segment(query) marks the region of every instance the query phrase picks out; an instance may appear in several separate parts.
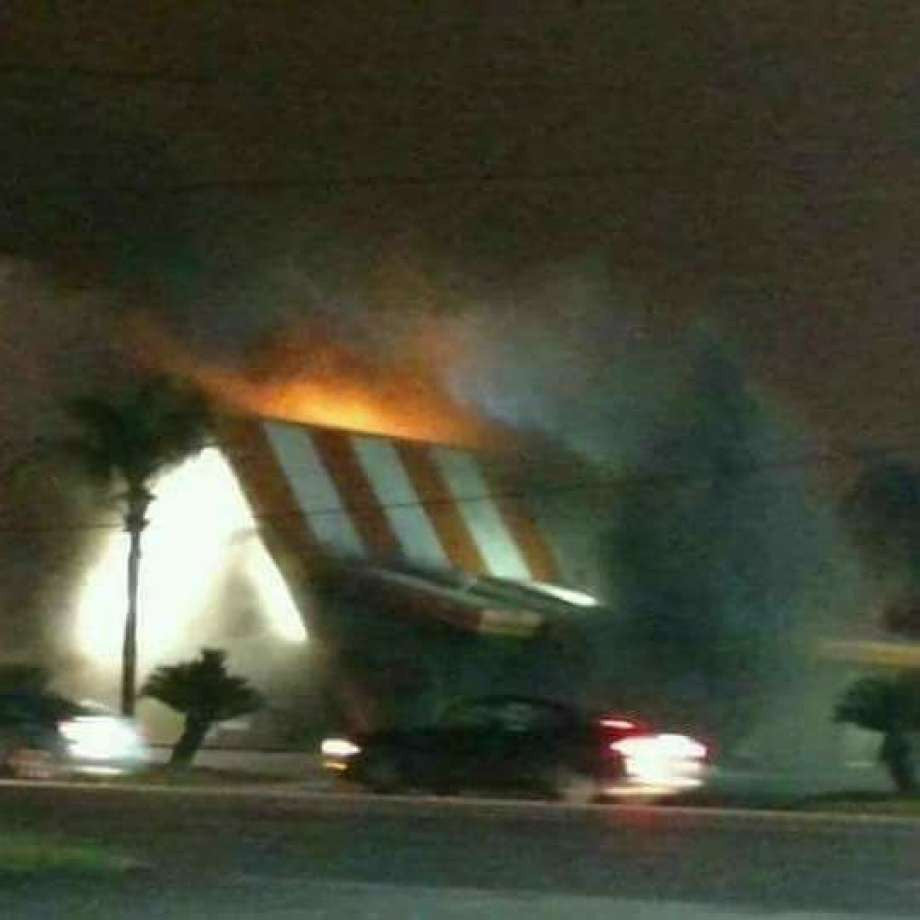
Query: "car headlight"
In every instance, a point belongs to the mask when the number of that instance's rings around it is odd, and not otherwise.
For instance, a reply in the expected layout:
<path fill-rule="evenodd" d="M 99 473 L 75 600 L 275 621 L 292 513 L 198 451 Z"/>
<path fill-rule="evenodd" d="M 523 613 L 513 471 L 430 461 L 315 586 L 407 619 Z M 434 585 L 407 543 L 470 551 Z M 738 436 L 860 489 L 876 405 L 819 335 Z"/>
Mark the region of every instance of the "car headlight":
<path fill-rule="evenodd" d="M 321 752 L 325 757 L 336 758 L 344 758 L 353 756 L 361 752 L 361 748 L 347 739 L 341 738 L 330 738 L 324 740 L 321 744 Z"/>
<path fill-rule="evenodd" d="M 75 757 L 96 760 L 113 760 L 138 758 L 143 753 L 144 745 L 137 731 L 130 723 L 113 716 L 79 716 L 63 722 L 59 725 L 60 734 L 68 744 L 70 754 Z"/>

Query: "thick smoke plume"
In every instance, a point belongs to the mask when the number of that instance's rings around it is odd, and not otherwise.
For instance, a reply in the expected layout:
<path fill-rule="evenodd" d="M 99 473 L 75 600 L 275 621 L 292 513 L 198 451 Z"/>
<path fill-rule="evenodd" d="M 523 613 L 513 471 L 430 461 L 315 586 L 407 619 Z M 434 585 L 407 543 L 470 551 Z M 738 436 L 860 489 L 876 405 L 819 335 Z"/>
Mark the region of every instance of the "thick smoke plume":
<path fill-rule="evenodd" d="M 808 665 L 798 649 L 852 605 L 855 574 L 831 515 L 808 491 L 813 471 L 807 465 L 749 476 L 732 491 L 702 500 L 694 477 L 717 478 L 739 460 L 753 469 L 808 455 L 812 443 L 754 397 L 740 357 L 718 356 L 720 347 L 710 336 L 662 334 L 640 292 L 616 287 L 600 264 L 589 259 L 489 280 L 392 249 L 358 270 L 354 258 L 299 264 L 294 254 L 256 269 L 219 310 L 206 308 L 222 291 L 206 291 L 203 271 L 189 300 L 142 299 L 113 311 L 114 291 L 79 302 L 98 330 L 96 340 L 39 339 L 53 357 L 23 363 L 30 373 L 42 373 L 32 425 L 55 423 L 54 401 L 82 387 L 81 363 L 110 369 L 96 381 L 116 387 L 126 365 L 173 370 L 195 378 L 232 408 L 413 437 L 482 442 L 486 423 L 538 432 L 625 486 L 594 509 L 584 538 L 606 565 L 611 615 L 594 626 L 598 655 L 588 693 L 633 701 L 638 709 L 655 700 L 664 718 L 692 705 L 697 723 L 726 734 L 770 705 L 778 674 L 795 674 Z M 24 283 L 39 315 L 53 316 L 68 300 L 37 275 Z M 690 484 L 651 491 L 640 483 L 647 474 L 689 476 Z M 344 279 L 329 266 L 347 262 L 354 268 Z M 721 367 L 700 383 L 701 367 Z"/>
<path fill-rule="evenodd" d="M 836 520 L 829 494 L 821 494 L 820 445 L 745 371 L 744 352 L 721 343 L 718 333 L 703 326 L 665 335 L 639 292 L 618 289 L 599 263 L 586 259 L 518 275 L 501 283 L 432 270 L 403 256 L 367 272 L 360 284 L 308 277 L 302 272 L 268 272 L 264 298 L 303 305 L 287 312 L 270 335 L 263 331 L 245 361 L 237 348 L 197 368 L 198 377 L 249 408 L 328 423 L 356 421 L 390 433 L 438 438 L 459 418 L 492 419 L 519 431 L 536 430 L 620 486 L 601 496 L 555 497 L 561 526 L 571 527 L 589 506 L 582 540 L 604 569 L 610 614 L 593 626 L 598 654 L 588 695 L 619 699 L 672 720 L 691 708 L 695 725 L 729 739 L 740 739 L 753 721 L 765 717 L 783 694 L 806 693 L 828 706 L 834 682 L 808 687 L 816 638 L 844 627 L 866 601 L 853 553 Z M 380 411 L 364 417 L 336 401 L 335 392 L 369 399 Z M 331 416 L 313 414 L 325 395 Z M 575 480 L 582 473 L 575 464 L 560 475 Z M 426 411 L 411 414 L 414 393 Z"/>

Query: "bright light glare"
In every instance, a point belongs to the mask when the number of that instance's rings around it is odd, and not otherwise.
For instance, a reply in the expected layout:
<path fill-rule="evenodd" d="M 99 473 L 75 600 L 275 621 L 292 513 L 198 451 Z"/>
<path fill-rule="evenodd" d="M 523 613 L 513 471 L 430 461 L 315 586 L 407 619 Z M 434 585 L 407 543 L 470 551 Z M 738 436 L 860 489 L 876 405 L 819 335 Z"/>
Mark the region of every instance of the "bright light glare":
<path fill-rule="evenodd" d="M 601 726 L 614 729 L 623 730 L 630 730 L 636 728 L 636 723 L 630 720 L 618 718 L 604 718 L 600 720 Z"/>
<path fill-rule="evenodd" d="M 361 751 L 360 747 L 347 739 L 337 738 L 324 739 L 321 745 L 321 751 L 324 756 L 331 757 L 346 757 L 353 756 Z"/>
<path fill-rule="evenodd" d="M 86 775 L 102 777 L 120 776 L 124 774 L 125 770 L 119 767 L 109 766 L 103 766 L 94 765 L 90 766 L 84 766 L 80 767 L 79 772 Z"/>
<path fill-rule="evenodd" d="M 209 447 L 163 476 L 153 487 L 156 498 L 149 509 L 149 522 L 142 539 L 138 641 L 142 662 L 158 662 L 171 655 L 197 650 L 194 642 L 188 643 L 190 627 L 210 610 L 226 580 L 231 563 L 238 563 L 258 594 L 261 609 L 275 634 L 288 641 L 301 642 L 307 639 L 301 616 L 278 570 L 256 534 L 253 515 L 237 479 L 218 449 Z M 87 574 L 77 605 L 76 634 L 78 648 L 93 659 L 115 665 L 120 659 L 122 632 L 126 606 L 126 569 L 128 534 L 120 532 L 109 537 L 96 564 Z M 254 535 L 241 544 L 240 533 Z"/>
<path fill-rule="evenodd" d="M 116 717 L 100 716 L 75 717 L 59 725 L 61 734 L 69 744 L 70 753 L 77 758 L 92 760 L 115 760 L 142 759 L 145 754 L 145 747 L 137 731 L 128 723 Z"/>
<path fill-rule="evenodd" d="M 703 767 L 702 762 L 707 752 L 705 745 L 689 737 L 675 734 L 630 736 L 612 743 L 609 748 L 623 756 L 627 775 L 634 782 L 665 788 L 690 788 L 700 785 Z"/>
<path fill-rule="evenodd" d="M 690 737 L 678 734 L 659 734 L 655 736 L 658 748 L 662 756 L 666 756 L 675 759 L 685 758 L 690 759 L 702 759 L 706 757 L 707 749 L 705 745 Z"/>
<path fill-rule="evenodd" d="M 598 600 L 586 592 L 542 582 L 531 582 L 531 587 L 571 604 L 582 607 L 591 607 L 598 606 Z"/>

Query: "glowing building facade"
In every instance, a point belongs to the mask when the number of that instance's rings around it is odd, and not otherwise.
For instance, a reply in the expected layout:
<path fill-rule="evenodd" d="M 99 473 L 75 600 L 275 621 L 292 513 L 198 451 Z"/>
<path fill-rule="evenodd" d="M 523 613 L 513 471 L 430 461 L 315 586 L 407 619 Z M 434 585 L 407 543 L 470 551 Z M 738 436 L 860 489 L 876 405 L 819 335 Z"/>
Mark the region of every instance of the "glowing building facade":
<path fill-rule="evenodd" d="M 205 644 L 228 649 L 231 667 L 284 696 L 313 664 L 311 645 L 322 644 L 328 670 L 337 672 L 336 656 L 356 657 L 354 635 L 367 632 L 367 616 L 375 620 L 370 643 L 412 642 L 420 633 L 436 641 L 458 635 L 535 639 L 551 625 L 583 614 L 595 604 L 596 583 L 585 592 L 585 550 L 569 540 L 553 505 L 572 500 L 527 486 L 522 455 L 379 436 L 249 416 L 225 418 L 216 445 L 162 476 L 144 536 L 139 635 L 141 675 L 157 664 L 189 657 Z M 80 590 L 74 621 L 76 650 L 86 664 L 71 674 L 71 687 L 83 695 L 110 698 L 119 665 L 125 590 L 126 535 L 117 532 L 105 541 Z M 365 701 L 352 707 L 349 718 L 368 711 L 375 688 L 351 669 L 346 696 Z M 573 538 L 583 527 L 569 528 Z M 378 630 L 396 629 L 389 637 Z"/>

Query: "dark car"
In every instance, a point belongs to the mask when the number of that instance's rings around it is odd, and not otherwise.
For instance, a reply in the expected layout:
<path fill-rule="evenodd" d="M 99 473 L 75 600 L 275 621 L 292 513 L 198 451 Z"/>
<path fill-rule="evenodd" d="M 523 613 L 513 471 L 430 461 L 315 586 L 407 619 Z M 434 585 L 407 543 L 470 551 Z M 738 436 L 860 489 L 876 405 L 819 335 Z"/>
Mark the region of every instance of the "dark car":
<path fill-rule="evenodd" d="M 656 733 L 634 719 L 614 715 L 586 716 L 573 707 L 551 701 L 519 696 L 497 696 L 467 701 L 449 708 L 437 724 L 409 729 L 399 729 L 325 740 L 322 746 L 325 766 L 349 781 L 379 793 L 415 789 L 446 795 L 472 789 L 481 792 L 515 791 L 555 797 L 574 802 L 585 802 L 600 798 L 633 796 L 658 797 L 701 784 L 707 748 L 701 743 L 683 735 Z"/>
<path fill-rule="evenodd" d="M 44 778 L 67 773 L 119 773 L 133 770 L 146 763 L 148 751 L 134 723 L 100 707 L 78 703 L 46 690 L 24 689 L 0 691 L 0 775 L 28 778 Z"/>

